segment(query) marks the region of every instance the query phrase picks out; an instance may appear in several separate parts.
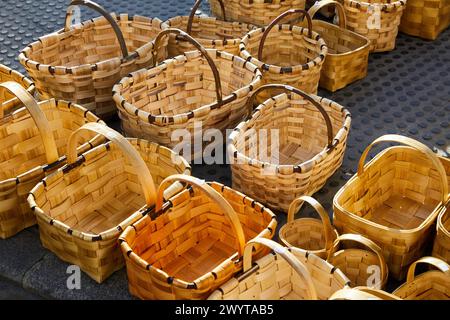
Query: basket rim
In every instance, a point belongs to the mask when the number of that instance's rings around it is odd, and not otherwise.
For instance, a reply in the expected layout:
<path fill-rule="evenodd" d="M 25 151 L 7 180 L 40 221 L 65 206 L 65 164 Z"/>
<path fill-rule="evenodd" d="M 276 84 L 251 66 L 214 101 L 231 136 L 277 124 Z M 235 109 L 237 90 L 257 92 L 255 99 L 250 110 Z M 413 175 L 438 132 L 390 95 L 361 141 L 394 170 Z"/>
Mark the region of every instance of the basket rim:
<path fill-rule="evenodd" d="M 443 233 L 446 237 L 450 239 L 450 230 L 446 229 L 443 222 L 444 216 L 446 216 L 448 220 L 447 214 L 448 215 L 450 215 L 450 199 L 448 203 L 447 202 L 448 209 L 444 210 L 443 211 L 443 212 L 439 214 L 437 221 L 437 227 L 439 231 Z"/>
<path fill-rule="evenodd" d="M 447 277 L 442 271 L 436 270 L 432 269 L 434 270 L 429 270 L 420 274 L 415 276 L 413 281 L 409 283 L 407 282 L 402 283 L 402 284 L 391 293 L 394 295 L 396 295 L 404 293 L 406 294 L 408 290 L 409 289 L 415 284 L 418 282 L 428 282 L 431 280 L 427 279 L 432 275 L 440 277 L 447 278 Z M 442 285 L 441 281 L 439 284 Z M 437 282 L 433 282 L 431 283 L 435 283 Z M 406 295 L 409 296 L 409 294 Z"/>
<path fill-rule="evenodd" d="M 366 9 L 370 7 L 382 7 L 382 10 L 386 10 L 399 7 L 406 6 L 407 0 L 399 0 L 389 3 L 369 3 L 365 1 L 355 0 L 344 0 L 344 4 L 350 3 L 350 6 L 353 6 L 357 8 L 362 8 Z"/>
<path fill-rule="evenodd" d="M 31 95 L 33 95 L 35 91 L 35 83 L 28 77 L 24 75 L 20 72 L 13 69 L 5 65 L 0 63 L 0 73 L 3 73 L 11 76 L 16 75 L 16 76 L 21 78 L 20 82 L 19 84 L 25 88 Z M 17 100 L 17 98 L 14 98 L 10 100 Z M 19 81 L 13 80 L 10 81 L 18 82 Z"/>

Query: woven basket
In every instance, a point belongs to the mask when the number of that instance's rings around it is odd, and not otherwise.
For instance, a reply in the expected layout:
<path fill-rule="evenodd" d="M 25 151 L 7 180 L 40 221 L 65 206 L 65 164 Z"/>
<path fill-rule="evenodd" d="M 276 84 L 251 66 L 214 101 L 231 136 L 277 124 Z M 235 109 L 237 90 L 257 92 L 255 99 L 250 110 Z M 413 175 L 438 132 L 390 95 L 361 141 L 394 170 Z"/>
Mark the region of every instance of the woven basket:
<path fill-rule="evenodd" d="M 32 95 L 34 94 L 35 88 L 34 84 L 31 80 L 20 73 L 7 67 L 7 66 L 0 64 L 0 83 L 11 81 L 20 84 L 24 88 Z M 1 111 L 0 112 L 4 112 L 9 110 L 13 110 L 13 108 L 18 106 L 21 104 L 19 100 L 15 96 L 10 94 L 7 90 L 0 90 L 0 107 Z"/>
<path fill-rule="evenodd" d="M 351 281 L 351 287 L 364 286 L 377 289 L 383 289 L 387 283 L 388 273 L 388 269 L 382 252 L 380 247 L 370 240 L 360 235 L 352 234 L 344 234 L 337 238 L 328 253 L 327 261 L 331 264 L 340 269 Z M 337 251 L 342 242 L 351 242 L 363 247 L 363 249 L 353 247 L 347 248 Z"/>
<path fill-rule="evenodd" d="M 333 92 L 340 89 L 357 80 L 364 78 L 367 74 L 369 51 L 370 41 L 366 38 L 346 28 L 346 19 L 344 7 L 339 2 L 330 0 L 317 2 L 308 12 L 312 19 L 320 9 L 336 6 L 338 12 L 339 22 L 339 26 L 320 20 L 313 20 L 313 30 L 317 32 L 325 41 L 328 48 L 328 53 L 322 68 L 319 85 L 323 88 Z"/>
<path fill-rule="evenodd" d="M 334 225 L 340 233 L 354 233 L 361 234 L 375 242 L 381 247 L 392 276 L 399 280 L 403 279 L 409 265 L 422 256 L 427 244 L 431 241 L 434 231 L 434 224 L 439 213 L 446 209 L 444 205 L 449 197 L 448 192 L 449 187 L 447 175 L 450 175 L 450 170 L 447 174 L 442 163 L 450 163 L 448 159 L 440 159 L 422 143 L 406 137 L 395 135 L 387 135 L 379 138 L 366 148 L 359 162 L 358 173 L 347 182 L 336 195 L 334 199 Z M 398 142 L 407 146 L 398 146 L 392 147 L 380 153 L 364 167 L 365 160 L 372 146 L 382 142 Z"/>
<path fill-rule="evenodd" d="M 68 142 L 68 164 L 47 177 L 32 190 L 28 199 L 29 204 L 37 216 L 42 244 L 64 261 L 77 265 L 92 278 L 100 283 L 123 266 L 123 258 L 116 242 L 123 229 L 153 211 L 156 195 L 155 186 L 167 176 L 176 173 L 191 173 L 188 163 L 168 149 L 147 141 L 123 138 L 119 133 L 103 125 L 90 123 L 85 125 L 73 133 Z M 99 146 L 83 154 L 77 158 L 74 152 L 78 136 L 82 130 L 94 131 L 107 137 L 111 142 Z"/>
<path fill-rule="evenodd" d="M 314 254 L 321 258 L 326 259 L 329 251 L 332 247 L 335 240 L 338 236 L 337 232 L 331 224 L 328 214 L 319 202 L 312 198 L 307 196 L 301 196 L 292 202 L 288 210 L 287 223 L 280 228 L 279 235 L 280 240 L 288 247 L 296 247 Z M 311 218 L 303 218 L 294 220 L 294 215 L 304 202 L 310 204 L 320 216 L 320 220 Z"/>
<path fill-rule="evenodd" d="M 114 84 L 130 72 L 153 65 L 153 45 L 152 41 L 161 30 L 163 21 L 139 16 L 130 17 L 126 14 L 122 14 L 118 17 L 112 16 L 97 4 L 86 0 L 73 0 L 67 11 L 65 28 L 59 31 L 42 37 L 22 50 L 19 56 L 19 61 L 27 71 L 31 78 L 35 81 L 38 93 L 43 98 L 53 97 L 81 104 L 102 118 L 108 118 L 116 112 L 112 98 L 111 90 Z M 101 13 L 103 17 L 93 19 L 70 27 L 70 23 L 75 5 L 84 5 Z M 166 43 L 160 47 L 159 55 L 165 57 Z"/>
<path fill-rule="evenodd" d="M 35 217 L 27 204 L 26 199 L 30 190 L 43 178 L 65 162 L 64 154 L 66 153 L 66 142 L 71 133 L 85 123 L 100 121 L 96 116 L 79 106 L 63 101 L 48 100 L 37 103 L 29 92 L 19 84 L 14 82 L 5 82 L 0 84 L 0 96 L 9 98 L 14 96 L 17 102 L 25 106 L 5 115 L 0 107 L 0 143 L 1 147 L 0 160 L 0 238 L 7 238 L 36 223 Z M 95 145 L 101 143 L 103 139 L 95 138 L 78 149 L 79 152 L 83 152 Z M 5 89 L 9 92 L 8 96 L 1 93 Z M 94 136 L 84 136 L 86 141 Z"/>
<path fill-rule="evenodd" d="M 239 55 L 239 47 L 242 37 L 249 32 L 254 29 L 254 26 L 248 24 L 237 22 L 227 22 L 225 17 L 224 21 L 213 17 L 195 16 L 195 14 L 200 5 L 203 0 L 197 0 L 192 9 L 190 16 L 178 16 L 170 19 L 165 23 L 170 27 L 180 29 L 186 32 L 194 38 L 205 48 L 218 50 L 227 52 L 234 55 Z M 196 50 L 196 48 L 188 42 L 182 40 L 173 35 L 170 36 L 168 48 L 169 57 L 174 57 L 182 54 L 186 52 Z M 222 8 L 224 7 L 223 0 L 217 0 Z"/>
<path fill-rule="evenodd" d="M 398 297 L 385 291 L 366 287 L 358 287 L 354 288 L 347 288 L 340 290 L 336 292 L 331 296 L 329 300 L 403 300 Z"/>
<path fill-rule="evenodd" d="M 400 31 L 410 35 L 422 37 L 423 39 L 435 40 L 439 35 L 443 31 L 450 25 L 450 1 L 446 0 L 408 0 L 404 14 L 403 14 L 400 26 Z"/>
<path fill-rule="evenodd" d="M 390 51 L 395 49 L 396 39 L 401 19 L 407 0 L 366 0 L 362 1 L 358 0 L 340 0 L 344 5 L 347 18 L 347 28 L 365 37 L 371 41 L 370 52 L 381 52 Z"/>
<path fill-rule="evenodd" d="M 437 224 L 437 232 L 436 237 L 434 243 L 433 251 L 432 255 L 443 260 L 449 264 L 450 264 L 450 201 L 447 205 L 447 210 L 443 211 L 438 217 Z M 446 172 L 450 173 L 450 170 Z M 450 160 L 448 163 L 450 164 Z"/>
<path fill-rule="evenodd" d="M 312 31 L 312 22 L 310 16 L 303 10 L 288 10 L 274 20 L 265 28 L 256 29 L 248 33 L 242 40 L 240 45 L 241 55 L 246 61 L 250 61 L 262 70 L 263 74 L 263 84 L 283 84 L 290 85 L 309 93 L 315 94 L 317 93 L 321 69 L 328 51 L 325 41 L 316 32 Z M 279 24 L 285 17 L 299 13 L 303 13 L 307 19 L 308 25 L 308 29 L 288 24 Z M 269 94 L 263 96 L 263 101 L 269 97 Z"/>
<path fill-rule="evenodd" d="M 291 94 L 283 94 L 268 100 L 257 108 L 248 120 L 239 124 L 235 130 L 230 134 L 227 148 L 231 163 L 233 188 L 244 192 L 255 199 L 276 210 L 287 212 L 291 203 L 301 195 L 311 195 L 322 188 L 326 181 L 341 165 L 344 154 L 351 121 L 351 115 L 345 108 L 330 100 L 314 96 L 310 96 L 299 90 L 288 86 L 280 85 L 266 85 L 256 90 L 249 104 L 251 105 L 257 94 L 267 89 L 274 89 L 286 91 Z M 267 149 L 263 149 L 254 147 L 261 144 Z M 270 137 L 264 138 L 266 132 Z"/>
<path fill-rule="evenodd" d="M 166 179 L 159 188 L 155 217 L 146 217 L 125 230 L 120 239 L 122 251 L 126 260 L 130 293 L 142 299 L 205 299 L 214 290 L 243 268 L 241 259 L 246 241 L 259 237 L 272 239 L 277 225 L 275 216 L 271 211 L 244 195 L 218 183 L 209 183 L 187 176 L 175 175 Z M 173 197 L 163 205 L 161 195 L 167 184 L 173 181 L 182 181 L 192 186 Z M 260 248 L 253 253 L 257 258 L 265 254 L 266 250 Z"/>
<path fill-rule="evenodd" d="M 296 248 L 285 248 L 275 242 L 264 239 L 254 239 L 247 244 L 244 253 L 243 262 L 244 266 L 243 273 L 224 284 L 210 296 L 208 300 L 322 300 L 326 300 L 335 292 L 348 286 L 349 281 L 343 273 L 315 255 Z M 252 264 L 251 251 L 257 245 L 263 245 L 272 249 L 273 253 L 265 256 Z"/>
<path fill-rule="evenodd" d="M 189 160 L 202 158 L 202 150 L 190 147 L 195 145 L 194 135 L 198 135 L 196 126 L 200 124 L 203 130 L 212 129 L 218 129 L 225 135 L 226 129 L 233 128 L 252 110 L 246 105 L 249 93 L 260 86 L 262 75 L 256 66 L 228 53 L 210 49 L 206 50 L 194 39 L 179 29 L 167 29 L 161 33 L 155 41 L 156 46 L 165 35 L 174 34 L 190 41 L 199 51 L 190 52 L 172 59 L 167 60 L 152 69 L 138 71 L 123 79 L 119 84 L 114 87 L 114 99 L 119 110 L 123 130 L 129 135 L 148 139 L 173 148 L 181 148 L 183 156 Z M 219 145 L 222 149 L 223 142 L 217 140 L 208 146 Z M 180 143 L 179 138 L 184 139 Z"/>
<path fill-rule="evenodd" d="M 405 300 L 450 300 L 450 266 L 442 260 L 432 257 L 424 257 L 410 265 L 408 272 L 406 283 L 405 283 L 392 293 Z M 420 263 L 429 265 L 437 268 L 439 270 L 434 270 L 428 271 L 415 277 L 415 273 L 416 265 Z"/>

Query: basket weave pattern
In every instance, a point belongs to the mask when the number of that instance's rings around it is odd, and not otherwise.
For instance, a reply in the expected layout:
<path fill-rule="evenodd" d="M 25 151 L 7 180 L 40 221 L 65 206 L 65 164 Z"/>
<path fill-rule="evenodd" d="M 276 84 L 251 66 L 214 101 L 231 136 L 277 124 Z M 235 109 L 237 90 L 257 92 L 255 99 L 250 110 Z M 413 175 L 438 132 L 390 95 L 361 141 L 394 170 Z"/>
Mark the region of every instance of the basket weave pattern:
<path fill-rule="evenodd" d="M 20 73 L 4 65 L 0 64 L 0 83 L 11 81 L 18 83 L 23 87 L 31 94 L 33 95 L 35 90 L 35 85 L 31 80 Z M 3 111 L 3 112 L 19 105 L 20 105 L 20 101 L 16 97 L 12 95 L 6 90 L 0 90 L 0 105 Z"/>

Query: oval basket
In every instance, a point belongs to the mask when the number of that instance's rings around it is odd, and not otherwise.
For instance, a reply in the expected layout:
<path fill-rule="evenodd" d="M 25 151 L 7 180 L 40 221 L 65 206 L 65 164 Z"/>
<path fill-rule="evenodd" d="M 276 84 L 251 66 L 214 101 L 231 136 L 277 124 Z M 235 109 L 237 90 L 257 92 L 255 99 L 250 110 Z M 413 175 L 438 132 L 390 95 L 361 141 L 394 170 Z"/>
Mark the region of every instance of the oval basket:
<path fill-rule="evenodd" d="M 437 224 L 437 232 L 436 237 L 434 243 L 433 252 L 432 254 L 433 256 L 441 259 L 449 264 L 450 264 L 450 201 L 447 205 L 447 209 L 441 213 L 438 217 Z M 450 173 L 450 170 L 446 172 Z"/>
<path fill-rule="evenodd" d="M 29 92 L 33 96 L 35 89 L 35 85 L 31 80 L 20 73 L 0 63 L 0 83 L 11 81 L 19 84 Z M 3 112 L 8 111 L 6 110 L 11 110 L 15 107 L 21 104 L 20 100 L 15 97 L 15 96 L 10 94 L 7 90 L 0 90 L 0 107 Z"/>

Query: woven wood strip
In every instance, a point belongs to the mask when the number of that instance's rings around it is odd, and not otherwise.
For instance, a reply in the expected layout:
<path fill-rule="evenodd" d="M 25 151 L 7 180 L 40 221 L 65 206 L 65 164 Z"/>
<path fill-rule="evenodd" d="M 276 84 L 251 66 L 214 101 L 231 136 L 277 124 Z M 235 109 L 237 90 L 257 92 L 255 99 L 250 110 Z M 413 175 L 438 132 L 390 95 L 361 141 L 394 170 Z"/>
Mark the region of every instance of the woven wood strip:
<path fill-rule="evenodd" d="M 447 204 L 447 210 L 445 210 L 439 215 L 437 223 L 437 231 L 433 249 L 433 256 L 441 259 L 445 261 L 450 264 L 450 206 Z"/>
<path fill-rule="evenodd" d="M 23 87 L 31 94 L 33 95 L 35 90 L 35 85 L 31 80 L 20 73 L 0 63 L 0 83 L 11 81 L 18 83 Z M 5 90 L 0 90 L 0 108 L 5 112 L 14 108 L 21 105 L 21 102 L 15 97 Z"/>

